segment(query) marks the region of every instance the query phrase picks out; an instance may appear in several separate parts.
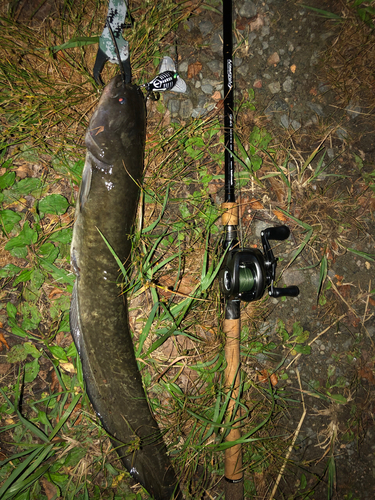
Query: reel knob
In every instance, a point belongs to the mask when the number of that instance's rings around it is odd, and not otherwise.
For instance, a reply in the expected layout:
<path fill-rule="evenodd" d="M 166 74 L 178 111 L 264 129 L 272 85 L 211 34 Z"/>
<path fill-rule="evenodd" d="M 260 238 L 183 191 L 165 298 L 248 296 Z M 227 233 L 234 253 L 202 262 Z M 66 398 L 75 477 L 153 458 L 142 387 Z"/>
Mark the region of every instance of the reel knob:
<path fill-rule="evenodd" d="M 299 290 L 297 286 L 291 286 L 284 288 L 277 288 L 273 286 L 276 278 L 276 273 L 277 259 L 274 255 L 268 240 L 284 240 L 288 238 L 290 234 L 290 229 L 286 226 L 279 226 L 277 227 L 268 228 L 261 232 L 261 237 L 264 254 L 258 249 L 244 249 L 240 250 L 236 247 L 228 252 L 223 265 L 219 272 L 219 284 L 221 291 L 226 298 L 230 300 L 241 300 L 247 302 L 258 300 L 262 297 L 267 287 L 269 287 L 269 295 L 276 298 L 285 296 L 294 297 L 299 296 Z"/>

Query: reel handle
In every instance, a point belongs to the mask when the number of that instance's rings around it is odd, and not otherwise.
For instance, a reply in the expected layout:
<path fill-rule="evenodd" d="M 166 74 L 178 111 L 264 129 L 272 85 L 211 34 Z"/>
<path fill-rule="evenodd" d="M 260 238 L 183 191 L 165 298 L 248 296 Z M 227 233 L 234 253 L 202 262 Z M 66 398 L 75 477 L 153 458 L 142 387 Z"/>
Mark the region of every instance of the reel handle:
<path fill-rule="evenodd" d="M 261 232 L 261 236 L 265 237 L 268 240 L 284 240 L 288 238 L 290 234 L 290 230 L 287 226 L 283 225 L 284 226 L 271 227 L 267 228 Z"/>
<path fill-rule="evenodd" d="M 277 298 L 285 296 L 290 297 L 297 297 L 299 294 L 299 288 L 296 286 L 288 286 L 290 287 L 282 288 L 274 288 L 270 290 L 269 291 L 269 296 Z"/>

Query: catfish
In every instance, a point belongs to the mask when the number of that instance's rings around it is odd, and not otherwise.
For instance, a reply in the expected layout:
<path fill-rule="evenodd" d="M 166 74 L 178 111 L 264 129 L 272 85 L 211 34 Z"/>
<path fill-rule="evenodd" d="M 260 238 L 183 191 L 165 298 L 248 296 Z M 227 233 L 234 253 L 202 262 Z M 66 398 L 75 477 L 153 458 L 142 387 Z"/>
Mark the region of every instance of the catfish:
<path fill-rule="evenodd" d="M 143 486 L 153 498 L 162 500 L 183 499 L 161 432 L 149 406 L 136 360 L 128 318 L 127 298 L 118 285 L 119 266 L 110 250 L 108 244 L 127 269 L 131 264 L 132 243 L 130 238 L 136 213 L 144 165 L 146 122 L 146 108 L 144 95 L 136 85 L 126 84 L 119 75 L 112 79 L 105 88 L 89 124 L 85 138 L 87 152 L 77 204 L 71 249 L 71 262 L 76 279 L 72 295 L 70 314 L 70 326 L 74 341 L 82 363 L 83 376 L 89 398 L 123 463 L 133 478 Z"/>

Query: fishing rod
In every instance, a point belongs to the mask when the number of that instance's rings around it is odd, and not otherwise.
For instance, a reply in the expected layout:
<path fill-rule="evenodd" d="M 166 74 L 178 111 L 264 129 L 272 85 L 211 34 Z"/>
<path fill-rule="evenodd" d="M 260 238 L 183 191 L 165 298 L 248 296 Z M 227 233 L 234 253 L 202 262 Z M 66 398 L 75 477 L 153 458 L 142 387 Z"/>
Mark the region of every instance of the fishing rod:
<path fill-rule="evenodd" d="M 225 193 L 222 205 L 222 223 L 224 227 L 223 250 L 227 254 L 219 274 L 219 285 L 225 300 L 225 311 L 222 329 L 226 337 L 225 350 L 226 365 L 225 374 L 225 390 L 229 399 L 226 423 L 233 423 L 225 439 L 228 444 L 233 443 L 225 452 L 225 500 L 243 500 L 243 472 L 241 442 L 241 415 L 239 402 L 241 397 L 240 356 L 240 344 L 241 322 L 240 303 L 259 300 L 267 288 L 269 296 L 276 297 L 288 296 L 293 297 L 299 295 L 299 289 L 295 285 L 280 289 L 274 286 L 277 262 L 269 242 L 271 240 L 286 240 L 290 233 L 288 226 L 281 226 L 268 228 L 261 232 L 261 240 L 264 254 L 259 249 L 241 248 L 238 237 L 239 212 L 235 194 L 234 135 L 234 103 L 233 92 L 234 86 L 233 67 L 232 18 L 232 0 L 223 0 L 223 51 L 224 73 L 224 130 L 225 152 Z"/>

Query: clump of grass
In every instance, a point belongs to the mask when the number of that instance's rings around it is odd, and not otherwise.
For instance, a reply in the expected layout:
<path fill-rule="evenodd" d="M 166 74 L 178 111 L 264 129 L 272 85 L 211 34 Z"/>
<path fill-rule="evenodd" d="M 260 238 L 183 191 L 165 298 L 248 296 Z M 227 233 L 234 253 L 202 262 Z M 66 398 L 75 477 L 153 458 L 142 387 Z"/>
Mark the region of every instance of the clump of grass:
<path fill-rule="evenodd" d="M 375 58 L 375 43 L 374 24 L 375 2 L 348 2 L 342 6 L 343 12 L 339 26 L 339 32 L 336 38 L 324 55 L 322 63 L 323 76 L 336 91 L 342 105 L 363 103 L 371 113 L 375 106 L 374 87 L 374 67 L 373 62 Z"/>

